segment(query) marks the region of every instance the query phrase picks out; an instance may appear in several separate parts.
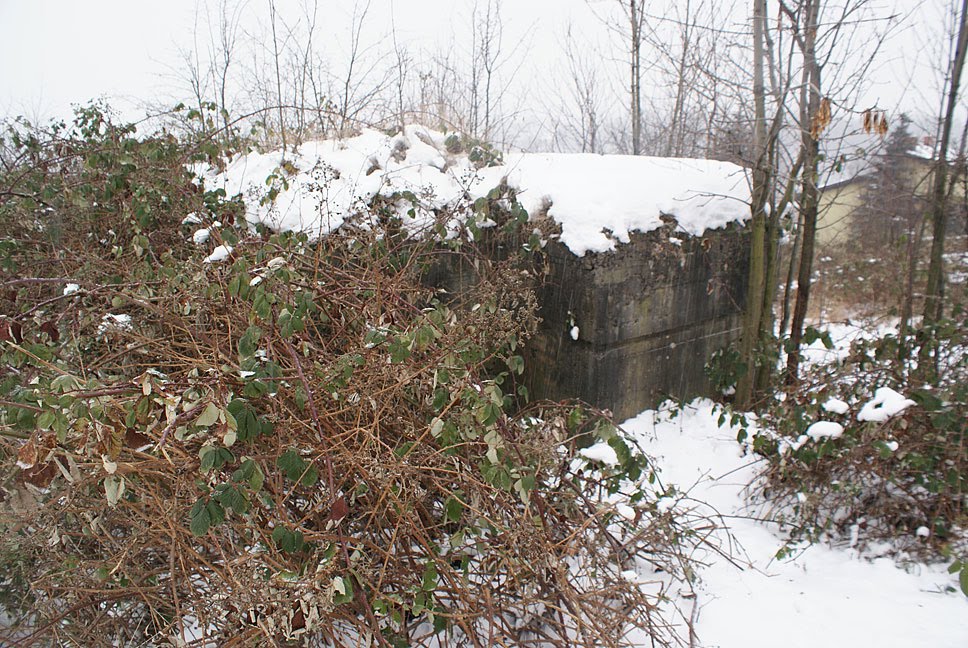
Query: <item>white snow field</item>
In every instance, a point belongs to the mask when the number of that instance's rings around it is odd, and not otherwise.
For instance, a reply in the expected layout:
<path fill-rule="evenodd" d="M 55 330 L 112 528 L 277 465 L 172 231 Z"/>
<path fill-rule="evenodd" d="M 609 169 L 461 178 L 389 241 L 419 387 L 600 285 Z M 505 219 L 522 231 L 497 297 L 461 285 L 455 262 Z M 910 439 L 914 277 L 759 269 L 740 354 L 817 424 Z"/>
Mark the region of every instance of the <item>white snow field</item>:
<path fill-rule="evenodd" d="M 711 401 L 697 400 L 674 419 L 659 411 L 646 411 L 623 425 L 659 463 L 664 481 L 674 483 L 689 495 L 675 506 L 715 515 L 729 531 L 719 530 L 715 537 L 734 563 L 711 551 L 695 557 L 705 564 L 698 572 L 695 624 L 698 645 L 708 648 L 930 648 L 965 648 L 968 644 L 968 599 L 958 588 L 957 579 L 947 573 L 946 566 L 913 564 L 901 569 L 891 558 L 868 558 L 851 549 L 804 545 L 792 558 L 781 560 L 774 558 L 785 542 L 775 525 L 754 520 L 758 510 L 747 505 L 743 489 L 757 476 L 758 464 L 754 454 L 744 455 L 733 429 L 717 427 L 718 413 Z M 693 602 L 684 598 L 678 602 L 688 616 Z M 648 637 L 639 637 L 636 645 L 650 646 Z"/>

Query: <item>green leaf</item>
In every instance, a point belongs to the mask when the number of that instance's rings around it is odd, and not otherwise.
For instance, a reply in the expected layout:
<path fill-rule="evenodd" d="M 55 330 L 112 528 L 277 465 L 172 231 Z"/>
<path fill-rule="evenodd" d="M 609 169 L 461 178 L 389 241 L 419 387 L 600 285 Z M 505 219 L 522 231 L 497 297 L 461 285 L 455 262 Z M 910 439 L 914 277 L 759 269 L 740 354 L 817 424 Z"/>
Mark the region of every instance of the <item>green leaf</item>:
<path fill-rule="evenodd" d="M 350 603 L 353 599 L 353 591 L 352 580 L 348 578 L 345 579 L 338 576 L 333 579 L 334 594 L 333 603 L 336 604 Z"/>
<path fill-rule="evenodd" d="M 258 463 L 251 459 L 246 459 L 239 470 L 241 477 L 240 481 L 246 481 L 251 489 L 257 492 L 262 489 L 264 482 L 264 475 Z"/>
<path fill-rule="evenodd" d="M 271 424 L 259 419 L 254 409 L 249 406 L 246 402 L 240 399 L 234 399 L 228 405 L 226 409 L 236 420 L 238 439 L 244 442 L 248 441 L 260 435 L 266 435 L 271 434 L 272 428 Z"/>
<path fill-rule="evenodd" d="M 276 544 L 281 546 L 283 540 L 290 532 L 284 527 L 278 526 L 273 529 L 271 536 L 272 539 Z"/>
<path fill-rule="evenodd" d="M 242 290 L 243 284 L 248 285 L 248 278 L 244 277 L 240 274 L 235 274 L 228 284 L 228 291 L 230 296 L 236 297 L 240 296 Z"/>
<path fill-rule="evenodd" d="M 315 468 L 308 463 L 294 450 L 290 450 L 281 455 L 277 460 L 277 465 L 285 474 L 288 479 L 292 481 L 297 482 L 304 486 L 311 487 L 318 481 L 318 474 Z"/>
<path fill-rule="evenodd" d="M 225 514 L 224 510 L 220 504 L 214 500 L 209 500 L 206 506 L 206 510 L 211 522 L 211 526 L 216 526 L 224 521 L 225 517 Z"/>
<path fill-rule="evenodd" d="M 421 589 L 428 592 L 433 591 L 437 588 L 438 576 L 435 563 L 433 562 L 428 562 L 425 567 L 422 578 Z"/>
<path fill-rule="evenodd" d="M 200 472 L 206 473 L 213 469 L 217 469 L 228 463 L 234 462 L 235 458 L 231 451 L 224 447 L 216 447 L 210 444 L 202 445 L 199 451 L 200 463 Z"/>
<path fill-rule="evenodd" d="M 395 338 L 390 342 L 389 347 L 390 358 L 392 363 L 397 364 L 401 363 L 408 359 L 411 354 L 410 345 L 410 341 L 404 338 Z"/>
<path fill-rule="evenodd" d="M 211 445 L 204 445 L 199 449 L 200 465 L 200 470 L 202 473 L 206 473 L 210 471 L 214 468 L 217 455 L 216 448 Z"/>
<path fill-rule="evenodd" d="M 110 506 L 116 506 L 125 492 L 125 482 L 124 478 L 114 474 L 107 476 L 104 480 L 104 486 L 106 498 Z"/>
<path fill-rule="evenodd" d="M 237 343 L 239 355 L 243 358 L 252 357 L 258 349 L 258 343 L 262 334 L 262 329 L 255 325 L 248 327 Z"/>
<path fill-rule="evenodd" d="M 503 490 L 509 490 L 513 482 L 509 471 L 505 465 L 489 463 L 485 461 L 481 463 L 480 468 L 481 473 L 485 480 L 492 485 Z"/>
<path fill-rule="evenodd" d="M 51 428 L 55 421 L 56 416 L 53 410 L 46 410 L 37 418 L 36 423 L 39 430 L 47 430 Z"/>
<path fill-rule="evenodd" d="M 302 533 L 298 531 L 291 531 L 284 527 L 276 527 L 273 531 L 271 536 L 273 540 L 284 552 L 293 553 L 300 551 L 306 547 Z"/>
<path fill-rule="evenodd" d="M 415 445 L 415 441 L 408 441 L 395 448 L 393 452 L 395 456 L 399 457 L 403 457 L 407 455 L 412 449 Z"/>
<path fill-rule="evenodd" d="M 475 409 L 475 418 L 478 423 L 485 426 L 489 426 L 495 423 L 501 415 L 501 409 L 494 403 L 489 401 Z"/>
<path fill-rule="evenodd" d="M 439 412 L 450 402 L 450 395 L 449 391 L 443 388 L 438 388 L 435 392 L 432 406 L 435 412 Z"/>
<path fill-rule="evenodd" d="M 608 439 L 607 443 L 616 453 L 619 465 L 626 467 L 630 461 L 632 456 L 629 447 L 622 438 L 616 435 Z"/>
<path fill-rule="evenodd" d="M 423 592 L 418 592 L 414 597 L 413 605 L 412 603 L 411 608 L 411 614 L 414 616 L 419 616 L 426 608 L 426 594 Z"/>
<path fill-rule="evenodd" d="M 206 534 L 210 527 L 211 521 L 207 508 L 206 503 L 203 499 L 199 499 L 192 508 L 190 512 L 190 531 L 197 536 L 202 536 Z"/>
<path fill-rule="evenodd" d="M 460 520 L 464 507 L 463 503 L 455 496 L 447 499 L 445 503 L 445 515 L 447 520 L 453 522 L 457 522 Z"/>
<path fill-rule="evenodd" d="M 224 507 L 232 510 L 237 514 L 241 515 L 247 512 L 248 508 L 248 502 L 243 493 L 234 487 L 230 486 L 219 495 L 219 503 Z"/>
<path fill-rule="evenodd" d="M 52 391 L 62 393 L 76 390 L 81 386 L 81 382 L 75 377 L 71 375 L 65 374 L 58 376 L 51 381 L 50 385 Z"/>
<path fill-rule="evenodd" d="M 425 350 L 434 340 L 436 336 L 436 332 L 434 328 L 430 326 L 424 326 L 416 329 L 414 336 L 415 345 L 418 350 Z"/>
<path fill-rule="evenodd" d="M 295 481 L 299 479 L 306 467 L 306 463 L 295 450 L 289 450 L 278 457 L 276 464 L 286 475 L 290 480 Z"/>
<path fill-rule="evenodd" d="M 294 324 L 294 315 L 285 307 L 279 314 L 277 320 L 277 324 L 281 336 L 285 338 L 290 338 L 295 330 L 296 330 Z"/>
<path fill-rule="evenodd" d="M 386 334 L 384 331 L 377 329 L 371 329 L 366 334 L 364 338 L 364 342 L 367 348 L 373 347 L 383 343 L 386 339 Z"/>
<path fill-rule="evenodd" d="M 268 295 L 262 290 L 257 290 L 256 295 L 253 301 L 253 310 L 262 320 L 267 321 L 270 319 L 271 313 L 272 301 Z M 262 289 L 261 284 L 258 289 Z"/>
<path fill-rule="evenodd" d="M 930 390 L 924 389 L 919 389 L 910 394 L 910 397 L 919 404 L 926 410 L 932 412 L 941 411 L 944 407 L 944 402 L 934 393 Z"/>
<path fill-rule="evenodd" d="M 257 380 L 248 381 L 243 389 L 243 395 L 248 398 L 255 399 L 269 393 L 270 387 L 264 382 Z"/>
<path fill-rule="evenodd" d="M 219 447 L 216 451 L 215 468 L 221 468 L 224 464 L 233 462 L 235 458 L 231 451 L 224 447 Z"/>

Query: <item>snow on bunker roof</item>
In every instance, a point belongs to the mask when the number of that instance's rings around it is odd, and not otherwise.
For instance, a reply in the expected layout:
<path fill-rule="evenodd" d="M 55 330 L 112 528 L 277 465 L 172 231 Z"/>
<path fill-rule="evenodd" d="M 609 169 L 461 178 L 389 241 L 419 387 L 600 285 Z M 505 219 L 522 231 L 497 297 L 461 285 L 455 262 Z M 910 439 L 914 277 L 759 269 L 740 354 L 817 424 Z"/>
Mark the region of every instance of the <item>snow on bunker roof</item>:
<path fill-rule="evenodd" d="M 352 138 L 307 142 L 286 156 L 290 171 L 281 174 L 282 152 L 252 153 L 233 159 L 222 173 L 209 172 L 206 183 L 224 188 L 229 195 L 242 194 L 246 201 L 247 219 L 251 224 L 262 223 L 273 229 L 303 231 L 315 237 L 333 231 L 375 199 L 410 191 L 418 197 L 420 207 L 400 203 L 400 215 L 407 227 L 415 232 L 434 223 L 434 211 L 485 196 L 504 181 L 518 192 L 518 198 L 532 217 L 544 213 L 561 225 L 561 242 L 577 255 L 614 250 L 616 243 L 628 242 L 632 231 L 648 232 L 662 226 L 662 215 L 674 217 L 682 231 L 692 235 L 748 219 L 749 188 L 744 169 L 733 164 L 715 161 L 618 155 L 507 153 L 501 165 L 477 169 L 465 154 L 447 153 L 447 135 L 415 125 L 392 137 L 369 129 Z M 272 187 L 277 194 L 272 201 L 263 200 Z"/>

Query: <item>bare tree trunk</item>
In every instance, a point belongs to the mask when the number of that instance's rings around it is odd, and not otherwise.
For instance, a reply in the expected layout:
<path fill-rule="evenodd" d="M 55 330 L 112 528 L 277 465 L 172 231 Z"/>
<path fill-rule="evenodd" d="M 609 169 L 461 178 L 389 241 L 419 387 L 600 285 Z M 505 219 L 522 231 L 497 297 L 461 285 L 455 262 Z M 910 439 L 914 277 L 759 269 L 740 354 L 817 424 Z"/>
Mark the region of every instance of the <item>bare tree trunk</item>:
<path fill-rule="evenodd" d="M 913 316 L 914 288 L 917 267 L 926 224 L 925 219 L 920 219 L 919 223 L 909 229 L 905 275 L 905 282 L 900 311 L 898 355 L 898 361 L 903 364 L 909 356 L 908 339 L 910 332 L 910 323 Z"/>
<path fill-rule="evenodd" d="M 630 62 L 630 91 L 631 107 L 630 112 L 632 135 L 632 155 L 638 155 L 642 154 L 641 134 L 642 120 L 641 97 L 641 30 L 642 24 L 641 17 L 643 9 L 640 4 L 645 0 L 629 0 L 629 16 L 631 33 Z"/>
<path fill-rule="evenodd" d="M 770 158 L 765 106 L 766 98 L 764 74 L 765 44 L 765 21 L 766 17 L 765 0 L 753 0 L 753 38 L 754 166 L 752 174 L 750 227 L 751 231 L 749 281 L 747 304 L 741 340 L 741 361 L 747 369 L 738 382 L 736 398 L 742 407 L 751 407 L 756 399 L 757 369 L 757 358 L 762 340 L 762 330 L 764 318 L 764 295 L 768 292 L 767 269 L 767 221 L 766 206 L 770 196 L 771 177 Z"/>
<path fill-rule="evenodd" d="M 319 110 L 318 99 L 314 77 L 314 56 L 313 43 L 318 13 L 318 0 L 313 0 L 311 13 L 306 6 L 307 31 L 304 38 L 305 46 L 301 54 L 299 77 L 300 81 L 299 86 L 300 100 L 298 110 L 300 131 L 299 136 L 300 143 L 306 138 L 311 128 L 307 114 L 310 110 L 306 100 L 307 86 L 312 92 L 313 107 L 318 114 Z"/>
<path fill-rule="evenodd" d="M 687 0 L 685 4 L 684 18 L 681 28 L 681 49 L 677 63 L 677 74 L 676 91 L 669 130 L 669 135 L 665 154 L 670 157 L 682 155 L 682 151 L 684 123 L 684 106 L 686 98 L 687 84 L 687 58 L 693 54 L 691 41 L 692 29 L 691 0 Z"/>
<path fill-rule="evenodd" d="M 790 307 L 793 294 L 793 281 L 798 267 L 801 239 L 800 232 L 802 232 L 802 222 L 798 217 L 798 223 L 795 232 L 785 279 L 781 317 L 778 333 L 781 338 L 786 334 L 790 322 L 791 312 Z"/>
<path fill-rule="evenodd" d="M 803 53 L 804 63 L 800 113 L 801 143 L 804 161 L 802 173 L 800 208 L 802 245 L 799 264 L 797 294 L 790 331 L 790 348 L 787 358 L 786 379 L 787 385 L 797 383 L 800 358 L 800 349 L 811 289 L 819 203 L 817 180 L 819 173 L 819 138 L 829 119 L 822 109 L 821 84 L 821 72 L 816 55 L 816 42 L 820 10 L 820 0 L 806 0 L 801 6 L 804 13 Z"/>
<path fill-rule="evenodd" d="M 932 242 L 923 316 L 924 325 L 928 327 L 940 320 L 943 313 L 944 279 L 943 274 L 943 257 L 947 216 L 947 158 L 953 119 L 959 96 L 960 82 L 968 47 L 968 0 L 963 0 L 960 14 L 956 48 L 951 70 L 947 105 L 942 124 L 942 135 L 935 166 L 931 205 Z M 925 345 L 922 349 L 922 359 L 927 360 L 931 345 Z"/>
<path fill-rule="evenodd" d="M 222 124 L 222 141 L 227 144 L 230 137 L 230 109 L 228 96 L 229 78 L 229 71 L 235 59 L 235 51 L 238 35 L 241 8 L 237 8 L 230 12 L 228 0 L 220 0 L 219 9 L 217 43 L 216 38 L 212 37 L 210 55 L 214 85 L 217 90 L 219 98 L 219 108 Z"/>
<path fill-rule="evenodd" d="M 482 137 L 486 140 L 490 139 L 492 134 L 492 103 L 494 99 L 494 90 L 493 85 L 500 57 L 503 37 L 503 25 L 500 12 L 501 6 L 499 1 L 494 5 L 488 0 L 483 28 L 481 59 L 484 72 L 484 88 L 483 92 L 484 108 Z"/>
<path fill-rule="evenodd" d="M 397 125 L 402 134 L 406 125 L 405 108 L 405 87 L 409 69 L 410 62 L 410 58 L 406 50 L 398 43 L 395 22 L 395 17 L 391 15 L 391 32 L 395 58 L 396 81 Z"/>
<path fill-rule="evenodd" d="M 286 133 L 283 109 L 283 103 L 281 78 L 279 43 L 276 30 L 276 8 L 274 0 L 269 0 L 270 18 L 272 33 L 277 96 L 276 95 L 280 134 L 282 146 L 282 158 L 285 159 L 287 148 Z"/>
<path fill-rule="evenodd" d="M 599 117 L 602 100 L 599 89 L 599 66 L 595 52 L 589 55 L 586 49 L 576 45 L 572 29 L 569 25 L 564 40 L 564 51 L 567 64 L 567 77 L 564 90 L 558 89 L 550 93 L 561 100 L 561 104 L 552 109 L 561 112 L 561 121 L 555 125 L 564 130 L 567 140 L 563 143 L 566 150 L 576 150 L 594 153 L 599 152 Z M 569 97 L 574 103 L 566 103 Z"/>

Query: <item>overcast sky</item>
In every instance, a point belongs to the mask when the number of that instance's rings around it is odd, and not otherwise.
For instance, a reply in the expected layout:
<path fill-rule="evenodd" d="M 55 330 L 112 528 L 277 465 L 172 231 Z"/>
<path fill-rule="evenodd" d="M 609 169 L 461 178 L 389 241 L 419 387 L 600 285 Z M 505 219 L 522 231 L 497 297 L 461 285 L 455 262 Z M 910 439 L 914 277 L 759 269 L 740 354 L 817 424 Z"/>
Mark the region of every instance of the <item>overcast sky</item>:
<path fill-rule="evenodd" d="M 180 52 L 192 48 L 198 5 L 205 0 L 0 0 L 0 114 L 25 114 L 33 118 L 67 114 L 70 104 L 104 96 L 127 111 L 145 100 L 170 99 L 173 103 L 180 93 L 176 79 Z M 584 0 L 504 0 L 505 40 L 512 45 L 521 40 L 529 46 L 520 74 L 539 79 L 550 74 L 561 61 L 561 40 L 569 23 L 586 35 L 606 34 Z M 453 41 L 468 30 L 473 0 L 373 0 L 366 39 L 378 41 L 389 33 L 392 20 L 399 38 L 413 49 L 460 46 Z M 883 64 L 877 68 L 868 100 L 890 109 L 905 95 L 905 107 L 924 104 L 931 95 L 929 74 L 913 65 L 916 58 L 923 63 L 932 55 L 925 38 L 938 15 L 936 7 L 944 0 L 926 0 L 926 7 L 914 12 L 911 28 L 888 45 Z M 322 32 L 338 56 L 341 46 L 345 51 L 354 0 L 325 0 L 320 3 Z M 247 30 L 265 28 L 267 0 L 247 1 Z M 920 0 L 877 0 L 880 14 L 889 15 L 896 7 L 909 12 Z M 589 4 L 599 11 L 611 5 L 614 0 L 598 0 Z M 276 0 L 294 10 L 301 0 Z M 921 94 L 908 90 L 912 73 Z"/>
<path fill-rule="evenodd" d="M 73 102 L 83 102 L 102 95 L 112 98 L 145 98 L 175 91 L 171 70 L 179 65 L 179 51 L 192 47 L 196 10 L 205 0 L 0 0 L 0 109 L 0 113 L 60 114 Z M 389 33 L 392 16 L 400 41 L 429 47 L 447 39 L 470 24 L 471 0 L 373 0 L 367 24 L 369 40 L 374 41 Z M 532 62 L 552 56 L 557 35 L 568 20 L 586 21 L 590 16 L 584 0 L 504 0 L 508 42 L 530 32 L 533 43 Z M 322 32 L 335 40 L 345 40 L 351 20 L 354 0 L 325 0 L 320 3 Z M 265 0 L 247 1 L 247 29 L 258 30 L 267 13 Z M 279 4 L 289 17 L 299 15 L 297 0 L 281 0 Z"/>

